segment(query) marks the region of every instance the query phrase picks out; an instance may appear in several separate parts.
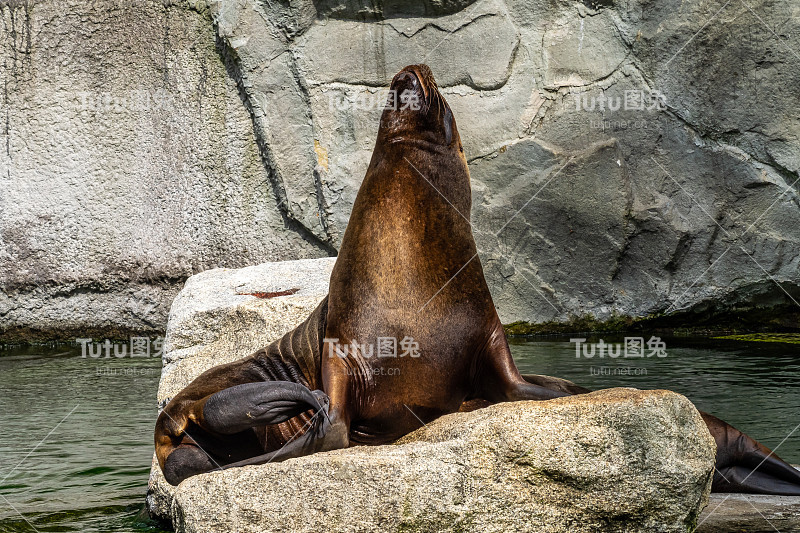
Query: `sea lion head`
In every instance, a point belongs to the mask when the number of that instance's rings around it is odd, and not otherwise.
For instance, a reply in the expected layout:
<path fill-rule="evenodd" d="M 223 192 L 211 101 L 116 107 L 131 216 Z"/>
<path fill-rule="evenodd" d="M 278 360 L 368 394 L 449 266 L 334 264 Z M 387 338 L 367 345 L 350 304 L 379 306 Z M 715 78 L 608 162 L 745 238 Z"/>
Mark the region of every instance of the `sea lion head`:
<path fill-rule="evenodd" d="M 421 138 L 435 145 L 451 148 L 463 152 L 454 117 L 449 105 L 439 91 L 431 70 L 426 64 L 408 65 L 395 75 L 391 83 L 389 99 L 382 115 L 378 137 L 380 141 L 392 143 L 412 138 L 417 140 Z"/>

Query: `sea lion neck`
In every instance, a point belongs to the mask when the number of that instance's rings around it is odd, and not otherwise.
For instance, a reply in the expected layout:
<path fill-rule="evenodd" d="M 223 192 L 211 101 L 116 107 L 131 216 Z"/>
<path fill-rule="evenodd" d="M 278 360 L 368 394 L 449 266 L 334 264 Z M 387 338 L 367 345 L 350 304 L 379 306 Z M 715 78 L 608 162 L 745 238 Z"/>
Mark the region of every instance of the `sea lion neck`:
<path fill-rule="evenodd" d="M 462 152 L 432 141 L 425 131 L 417 132 L 412 131 L 407 134 L 377 141 L 367 173 L 357 196 L 373 198 L 377 196 L 389 202 L 396 195 L 406 200 L 412 196 L 423 202 L 432 202 L 449 204 L 454 215 L 469 221 L 471 206 L 471 189 L 469 168 Z"/>

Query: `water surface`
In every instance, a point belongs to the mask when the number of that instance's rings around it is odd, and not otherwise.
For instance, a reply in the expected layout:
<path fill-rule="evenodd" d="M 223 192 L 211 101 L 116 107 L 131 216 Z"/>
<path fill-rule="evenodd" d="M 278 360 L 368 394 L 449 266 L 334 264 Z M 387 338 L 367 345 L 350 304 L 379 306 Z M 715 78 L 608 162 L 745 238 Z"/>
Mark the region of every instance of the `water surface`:
<path fill-rule="evenodd" d="M 125 532 L 158 531 L 135 517 L 142 507 L 153 450 L 152 433 L 157 412 L 155 402 L 161 363 L 159 358 L 100 359 L 82 358 L 79 346 L 63 345 L 50 348 L 38 346 L 0 350 L 0 458 L 0 532 L 42 531 Z"/>
<path fill-rule="evenodd" d="M 0 532 L 62 531 L 142 533 L 162 531 L 153 524 L 136 517 L 142 508 L 152 454 L 152 432 L 157 414 L 155 400 L 161 362 L 158 358 L 99 359 L 81 358 L 80 346 L 35 347 L 0 349 Z M 576 358 L 575 347 L 566 337 L 544 340 L 512 341 L 512 350 L 522 372 L 561 376 L 589 388 L 624 386 L 643 388 L 667 388 L 685 394 L 700 408 L 725 419 L 773 448 L 780 445 L 778 453 L 791 462 L 800 463 L 800 430 L 786 438 L 800 421 L 800 347 L 791 345 L 699 339 L 666 339 L 666 357 L 599 359 Z M 622 342 L 622 337 L 608 337 L 603 340 Z M 620 368 L 629 368 L 627 375 L 618 373 Z M 610 375 L 598 374 L 603 366 Z"/>

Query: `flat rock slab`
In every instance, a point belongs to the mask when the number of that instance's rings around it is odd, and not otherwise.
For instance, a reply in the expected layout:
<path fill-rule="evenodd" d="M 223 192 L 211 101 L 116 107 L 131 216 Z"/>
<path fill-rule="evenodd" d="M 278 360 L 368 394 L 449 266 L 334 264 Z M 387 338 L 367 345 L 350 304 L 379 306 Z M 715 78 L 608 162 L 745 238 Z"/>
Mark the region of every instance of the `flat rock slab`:
<path fill-rule="evenodd" d="M 746 532 L 751 533 L 800 532 L 800 498 L 796 497 L 754 495 L 744 494 L 713 494 L 710 498 L 708 507 L 704 510 L 699 519 L 697 533 L 731 533 Z"/>

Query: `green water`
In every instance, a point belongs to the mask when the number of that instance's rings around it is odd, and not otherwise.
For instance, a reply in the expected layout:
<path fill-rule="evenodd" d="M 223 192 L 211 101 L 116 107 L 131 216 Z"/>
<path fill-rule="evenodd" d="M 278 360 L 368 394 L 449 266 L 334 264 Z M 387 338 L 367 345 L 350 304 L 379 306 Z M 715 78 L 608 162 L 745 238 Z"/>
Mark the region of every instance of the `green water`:
<path fill-rule="evenodd" d="M 156 525 L 136 517 L 143 505 L 152 453 L 152 430 L 157 413 L 154 404 L 161 362 L 158 358 L 104 359 L 81 358 L 77 346 L 0 349 L 0 532 L 67 532 L 160 532 Z M 800 430 L 781 443 L 800 421 L 800 349 L 795 345 L 699 339 L 665 339 L 667 350 L 665 358 L 620 359 L 576 358 L 574 345 L 563 339 L 529 342 L 513 342 L 512 349 L 522 372 L 557 375 L 591 388 L 626 386 L 645 388 L 668 388 L 687 395 L 701 408 L 725 419 L 772 447 L 780 445 L 779 454 L 791 462 L 800 462 Z M 592 375 L 600 367 L 632 367 L 628 375 Z M 605 341 L 623 340 L 604 336 Z"/>
<path fill-rule="evenodd" d="M 157 358 L 101 359 L 81 358 L 80 347 L 61 346 L 52 348 L 33 347 L 0 350 L 0 458 L 0 532 L 55 532 L 160 531 L 135 517 L 141 508 L 146 489 L 153 446 L 152 433 L 157 412 L 155 404 L 161 361 Z"/>

